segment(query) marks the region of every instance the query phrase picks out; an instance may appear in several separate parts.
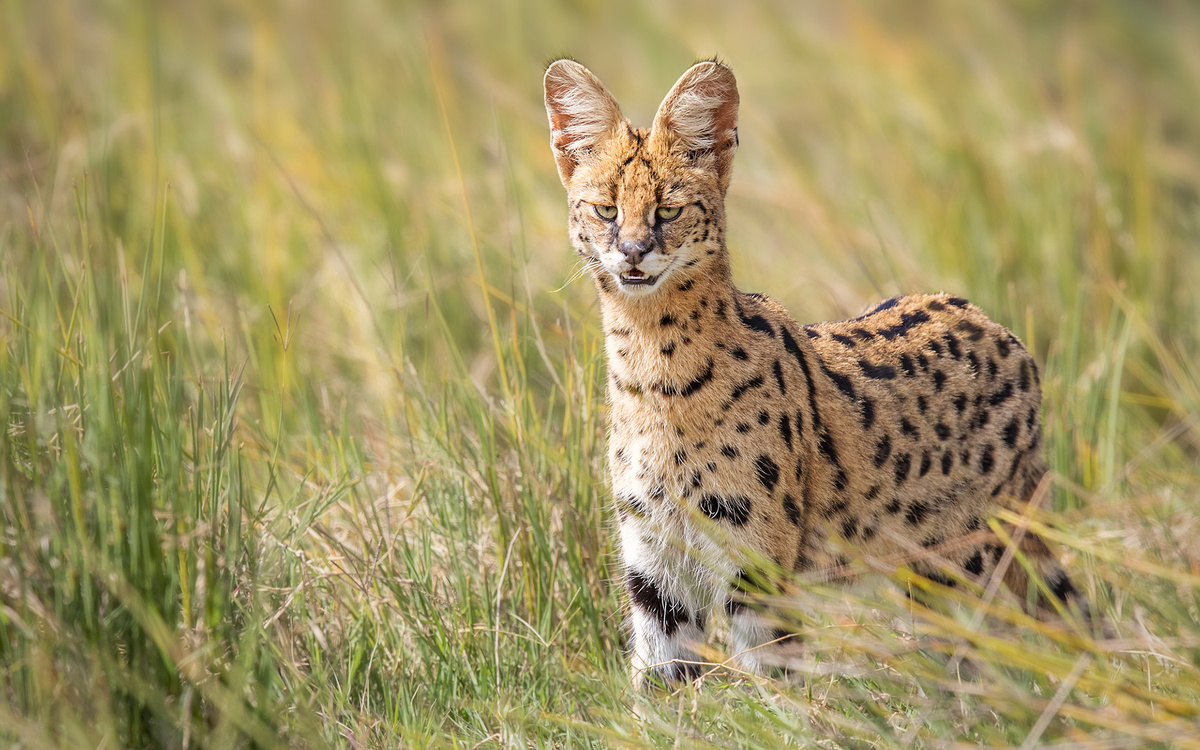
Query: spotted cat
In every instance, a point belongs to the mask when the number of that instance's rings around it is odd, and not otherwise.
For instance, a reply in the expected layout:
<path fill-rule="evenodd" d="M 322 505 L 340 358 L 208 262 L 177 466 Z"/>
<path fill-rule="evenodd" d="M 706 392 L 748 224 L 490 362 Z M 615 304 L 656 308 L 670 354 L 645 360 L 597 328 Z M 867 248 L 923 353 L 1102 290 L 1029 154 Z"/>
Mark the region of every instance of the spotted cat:
<path fill-rule="evenodd" d="M 632 626 L 634 674 L 669 682 L 696 674 L 696 648 L 714 611 L 731 615 L 731 646 L 745 667 L 759 671 L 789 658 L 789 646 L 760 608 L 746 606 L 747 567 L 757 556 L 792 571 L 812 573 L 838 565 L 835 540 L 864 556 L 903 561 L 927 577 L 950 584 L 944 563 L 981 582 L 988 578 L 1005 548 L 985 521 L 996 507 L 1027 501 L 1047 470 L 1041 444 L 1039 376 L 1034 361 L 1016 337 L 964 299 L 946 294 L 904 296 L 885 301 L 852 320 L 800 326 L 776 301 L 734 287 L 726 243 L 724 202 L 738 139 L 738 92 L 731 68 L 715 60 L 695 64 L 671 88 L 648 130 L 633 127 L 602 83 L 580 63 L 559 59 L 544 73 L 545 97 L 557 169 L 568 195 L 570 240 L 595 279 L 603 317 L 611 410 L 610 462 Z M 1055 596 L 1064 601 L 1079 598 L 1069 578 L 1040 539 L 1028 534 L 1021 545 Z M 1009 565 L 1005 582 L 1023 596 L 1028 584 L 1020 565 Z"/>

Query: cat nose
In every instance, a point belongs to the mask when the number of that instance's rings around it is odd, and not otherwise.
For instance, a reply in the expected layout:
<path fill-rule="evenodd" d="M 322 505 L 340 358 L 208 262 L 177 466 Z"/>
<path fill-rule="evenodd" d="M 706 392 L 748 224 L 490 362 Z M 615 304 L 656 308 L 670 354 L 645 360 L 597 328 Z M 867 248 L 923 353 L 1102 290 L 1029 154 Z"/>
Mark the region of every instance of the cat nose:
<path fill-rule="evenodd" d="M 644 242 L 636 240 L 626 240 L 621 243 L 620 248 L 628 263 L 634 266 L 638 265 L 644 258 L 647 254 L 648 250 Z"/>

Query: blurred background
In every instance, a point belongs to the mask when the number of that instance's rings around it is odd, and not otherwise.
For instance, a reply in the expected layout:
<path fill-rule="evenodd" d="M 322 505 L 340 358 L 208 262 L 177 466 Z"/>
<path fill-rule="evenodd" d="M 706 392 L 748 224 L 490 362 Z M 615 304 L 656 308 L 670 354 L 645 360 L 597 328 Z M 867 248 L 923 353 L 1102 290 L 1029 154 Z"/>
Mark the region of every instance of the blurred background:
<path fill-rule="evenodd" d="M 1190 746 L 1200 692 L 1198 457 L 1200 450 L 1200 8 L 1189 2 L 576 2 L 157 2 L 0 0 L 0 683 L 0 741 L 27 747 L 650 745 L 683 735 L 695 744 L 745 747 L 807 741 L 888 746 L 962 738 L 998 745 L 1063 738 Z M 939 619 L 936 648 L 881 629 L 841 653 L 816 694 L 755 683 L 731 706 L 711 689 L 630 716 L 604 461 L 603 361 L 595 295 L 566 242 L 564 197 L 551 157 L 540 82 L 545 63 L 564 54 L 588 65 L 643 127 L 672 83 L 696 59 L 719 54 L 739 76 L 741 141 L 728 200 L 729 243 L 740 287 L 772 295 L 804 322 L 851 315 L 894 293 L 946 290 L 966 296 L 1023 338 L 1043 366 L 1048 450 L 1057 480 L 1048 523 L 1125 648 L 1080 649 L 1079 634 L 1004 632 L 994 652 Z M 846 594 L 813 592 L 809 638 L 821 663 L 823 623 L 844 623 Z M 982 664 L 970 689 L 940 683 L 948 643 Z M 855 611 L 893 616 L 906 606 L 873 589 Z M 1047 702 L 1075 674 L 1053 713 Z"/>

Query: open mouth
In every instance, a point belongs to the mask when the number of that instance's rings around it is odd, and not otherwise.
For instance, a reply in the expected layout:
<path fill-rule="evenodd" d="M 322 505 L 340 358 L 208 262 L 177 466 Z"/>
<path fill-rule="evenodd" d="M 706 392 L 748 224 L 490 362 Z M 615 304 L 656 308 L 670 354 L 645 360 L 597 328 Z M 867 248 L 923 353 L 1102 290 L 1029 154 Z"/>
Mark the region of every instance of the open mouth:
<path fill-rule="evenodd" d="M 619 279 L 622 285 L 628 285 L 632 286 L 641 285 L 652 285 L 657 281 L 658 276 L 649 276 L 637 268 L 633 268 L 619 275 Z"/>

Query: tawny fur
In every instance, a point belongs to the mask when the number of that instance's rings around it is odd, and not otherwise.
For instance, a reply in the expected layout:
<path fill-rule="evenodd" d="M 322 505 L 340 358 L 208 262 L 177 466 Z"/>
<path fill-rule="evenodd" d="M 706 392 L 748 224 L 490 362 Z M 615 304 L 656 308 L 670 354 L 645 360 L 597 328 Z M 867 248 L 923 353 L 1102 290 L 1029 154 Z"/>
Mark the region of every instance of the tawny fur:
<path fill-rule="evenodd" d="M 781 659 L 781 647 L 758 648 L 778 635 L 767 619 L 745 606 L 735 593 L 755 555 L 793 571 L 826 571 L 840 562 L 835 538 L 862 556 L 909 563 L 926 576 L 952 583 L 921 549 L 984 581 L 1004 550 L 986 524 L 997 505 L 1026 501 L 1046 471 L 1042 450 L 1037 367 L 1017 338 L 965 300 L 948 294 L 906 296 L 885 301 L 853 320 L 800 325 L 778 304 L 760 295 L 742 293 L 733 286 L 725 240 L 724 199 L 737 140 L 737 89 L 731 70 L 717 62 L 701 62 L 686 72 L 662 103 L 650 130 L 633 128 L 598 79 L 576 62 L 552 63 L 544 79 L 553 150 L 568 195 L 570 239 L 594 276 L 600 298 L 607 352 L 611 411 L 610 466 L 629 592 L 635 669 L 674 679 L 687 675 L 712 610 L 731 614 L 733 647 L 748 668 L 760 669 Z M 1025 548 L 1060 599 L 1075 591 L 1044 545 L 1030 536 Z M 633 269 L 658 281 L 633 285 L 621 277 Z M 681 209 L 676 219 L 663 220 L 658 208 Z M 617 216 L 605 220 L 596 207 L 616 207 Z M 1009 583 L 1024 586 L 1016 572 Z"/>

